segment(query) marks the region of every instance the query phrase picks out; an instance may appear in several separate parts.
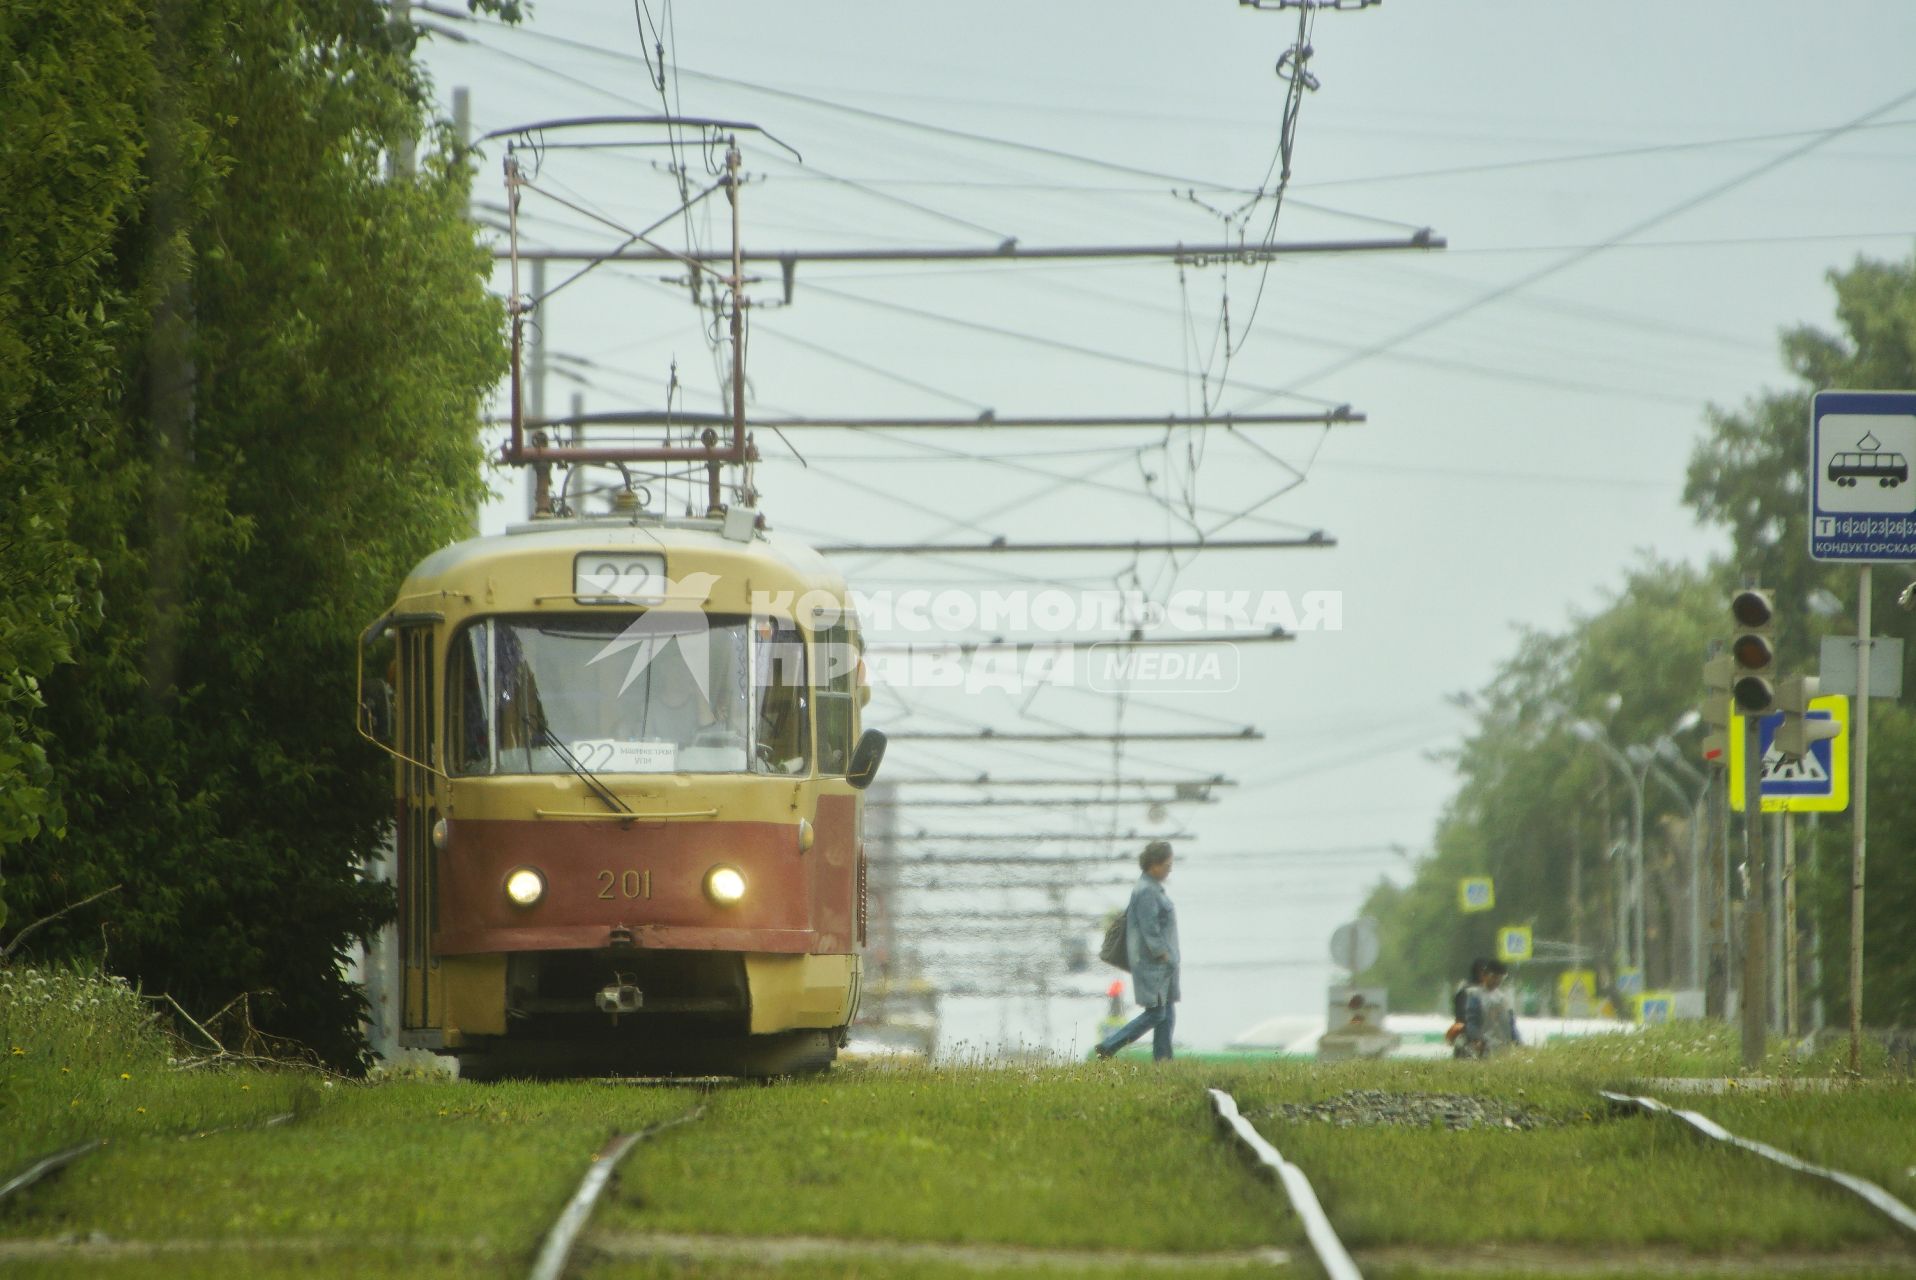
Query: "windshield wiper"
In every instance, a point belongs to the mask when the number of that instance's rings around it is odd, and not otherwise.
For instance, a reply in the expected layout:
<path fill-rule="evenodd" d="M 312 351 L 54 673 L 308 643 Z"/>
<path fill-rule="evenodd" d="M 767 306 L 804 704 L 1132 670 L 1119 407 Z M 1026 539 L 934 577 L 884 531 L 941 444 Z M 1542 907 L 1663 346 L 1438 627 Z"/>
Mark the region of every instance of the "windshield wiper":
<path fill-rule="evenodd" d="M 544 743 L 552 748 L 569 770 L 585 782 L 589 788 L 612 811 L 633 815 L 634 811 L 609 789 L 605 783 L 582 765 L 542 718 L 538 726 L 538 733 Z"/>

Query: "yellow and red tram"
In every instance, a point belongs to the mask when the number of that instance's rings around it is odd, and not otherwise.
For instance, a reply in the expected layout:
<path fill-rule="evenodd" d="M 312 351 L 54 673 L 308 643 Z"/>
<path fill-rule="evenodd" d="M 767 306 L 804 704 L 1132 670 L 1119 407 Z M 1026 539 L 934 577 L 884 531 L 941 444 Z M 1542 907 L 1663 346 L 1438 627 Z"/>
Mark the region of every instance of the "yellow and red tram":
<path fill-rule="evenodd" d="M 393 755 L 397 826 L 392 868 L 400 917 L 368 976 L 377 1048 L 458 1055 L 465 1074 L 611 1072 L 783 1074 L 828 1066 L 857 1010 L 863 931 L 862 789 L 873 779 L 885 740 L 858 725 L 864 692 L 856 618 L 843 579 L 814 551 L 722 514 L 709 519 L 550 519 L 450 546 L 421 562 L 362 640 L 362 730 Z M 364 680 L 366 668 L 390 646 L 388 689 Z"/>

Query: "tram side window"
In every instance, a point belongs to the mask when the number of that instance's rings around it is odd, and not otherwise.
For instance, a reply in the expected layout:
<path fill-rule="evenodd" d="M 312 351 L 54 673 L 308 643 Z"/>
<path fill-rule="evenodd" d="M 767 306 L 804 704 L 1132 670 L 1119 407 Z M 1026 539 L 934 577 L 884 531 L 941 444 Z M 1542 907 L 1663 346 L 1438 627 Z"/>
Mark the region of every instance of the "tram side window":
<path fill-rule="evenodd" d="M 470 624 L 453 642 L 448 673 L 448 748 L 452 772 L 469 775 L 529 771 L 544 719 L 539 685 L 517 633 L 512 627 L 496 628 L 491 619 Z"/>
<path fill-rule="evenodd" d="M 825 774 L 842 775 L 847 772 L 852 751 L 856 716 L 857 671 L 858 657 L 850 628 L 841 620 L 819 634 L 817 642 L 817 702 L 819 771 Z"/>
<path fill-rule="evenodd" d="M 808 685 L 803 636 L 791 622 L 762 618 L 755 621 L 757 643 L 755 679 L 758 705 L 755 739 L 758 745 L 757 771 L 792 775 L 806 773 L 809 758 Z"/>
<path fill-rule="evenodd" d="M 452 772 L 464 774 L 493 772 L 493 723 L 490 684 L 489 624 L 468 627 L 453 644 L 448 682 L 448 750 Z"/>

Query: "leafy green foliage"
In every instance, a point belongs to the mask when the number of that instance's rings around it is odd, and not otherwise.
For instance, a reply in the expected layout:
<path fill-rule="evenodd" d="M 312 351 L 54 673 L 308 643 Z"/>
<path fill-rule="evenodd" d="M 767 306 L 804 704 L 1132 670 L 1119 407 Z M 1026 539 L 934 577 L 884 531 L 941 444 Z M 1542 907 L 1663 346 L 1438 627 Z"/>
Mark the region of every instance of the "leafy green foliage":
<path fill-rule="evenodd" d="M 116 230 L 136 211 L 140 188 L 137 108 L 121 86 L 140 75 L 148 55 L 138 5 L 110 2 L 84 8 L 24 0 L 0 10 L 0 167 L 13 178 L 0 188 L 0 398 L 0 732 L 0 848 L 65 824 L 43 728 L 35 720 L 43 704 L 42 682 L 58 665 L 71 661 L 83 627 L 100 613 L 93 564 L 70 527 L 72 487 L 84 480 L 86 456 L 114 429 L 113 408 L 119 389 L 119 341 L 134 312 L 114 275 Z"/>
<path fill-rule="evenodd" d="M 1693 456 L 1685 496 L 1703 518 L 1732 532 L 1742 568 L 1775 589 L 1782 613 L 1779 662 L 1787 670 L 1814 671 L 1821 634 L 1855 634 L 1856 570 L 1808 559 L 1804 460 L 1808 453 L 1809 394 L 1821 389 L 1904 389 L 1916 385 L 1916 257 L 1895 264 L 1863 260 L 1831 276 L 1841 334 L 1800 327 L 1783 336 L 1783 354 L 1802 388 L 1758 397 L 1738 412 L 1712 414 L 1712 436 Z M 1903 924 L 1916 914 L 1916 796 L 1905 783 L 1916 763 L 1916 717 L 1900 705 L 1873 700 L 1870 743 L 1864 1019 L 1873 1025 L 1916 1025 L 1916 943 Z M 1802 856 L 1804 895 L 1821 933 L 1822 996 L 1834 1019 L 1845 1019 L 1848 1004 L 1851 822 L 1847 814 L 1823 820 Z M 1881 567 L 1873 573 L 1872 630 L 1879 635 L 1904 633 L 1907 616 L 1893 605 L 1907 576 Z M 1819 586 L 1851 606 L 1846 617 L 1823 620 L 1802 605 Z M 1906 647 L 1905 689 L 1916 690 L 1916 644 Z"/>
<path fill-rule="evenodd" d="M 1715 625 L 1719 588 L 1710 573 L 1647 559 L 1628 575 L 1623 589 L 1607 609 L 1576 621 L 1566 635 L 1528 633 L 1489 687 L 1461 701 L 1477 715 L 1477 727 L 1456 755 L 1462 783 L 1438 827 L 1434 851 L 1410 886 L 1375 890 L 1365 911 L 1386 923 L 1381 971 L 1397 1008 L 1440 1008 L 1474 956 L 1494 954 L 1494 930 L 1502 924 L 1529 923 L 1538 938 L 1578 943 L 1597 952 L 1599 975 L 1607 981 L 1618 948 L 1614 925 L 1617 860 L 1630 835 L 1627 785 L 1599 751 L 1570 733 L 1571 723 L 1589 719 L 1617 744 L 1654 742 L 1695 699 L 1698 660 Z M 1689 808 L 1655 786 L 1644 789 L 1646 864 L 1667 881 L 1679 877 L 1678 854 L 1687 858 Z M 1459 878 L 1491 875 L 1498 903 L 1492 912 L 1463 916 L 1456 897 Z M 1670 946 L 1681 931 L 1666 917 L 1647 929 L 1653 974 L 1682 967 Z M 1623 701 L 1613 714 L 1609 699 L 1620 692 Z"/>
<path fill-rule="evenodd" d="M 0 817 L 16 926 L 119 882 L 128 888 L 106 905 L 59 919 L 31 939 L 36 954 L 104 953 L 107 964 L 203 1013 L 254 991 L 264 1030 L 297 1037 L 341 1061 L 355 1054 L 357 997 L 337 969 L 345 947 L 390 911 L 384 890 L 357 877 L 391 813 L 384 761 L 353 732 L 353 639 L 414 561 L 467 529 L 482 488 L 476 426 L 480 398 L 503 369 L 499 308 L 483 291 L 490 264 L 463 219 L 468 170 L 442 131 L 412 177 L 387 178 L 388 155 L 422 132 L 423 88 L 382 7 L 367 0 L 261 0 L 92 7 L 75 16 L 51 2 L 11 7 L 0 32 L 9 77 L 45 92 L 0 95 L 20 127 L 5 129 L 8 148 L 38 144 L 51 194 L 0 212 L 47 248 L 0 265 L 0 407 L 40 452 L 0 455 L 0 483 L 33 497 L 32 509 L 0 503 L 0 548 L 42 587 L 0 610 Z M 92 266 L 88 278 L 53 288 L 66 260 Z M 57 339 L 65 365 L 37 354 Z"/>
<path fill-rule="evenodd" d="M 1781 340 L 1785 363 L 1799 385 L 1759 395 L 1737 410 L 1712 409 L 1708 435 L 1692 456 L 1684 497 L 1704 523 L 1722 527 L 1732 538 L 1732 555 L 1703 569 L 1645 561 L 1631 571 L 1613 604 L 1556 634 L 1528 633 L 1487 688 L 1463 700 L 1479 723 L 1456 757 L 1461 786 L 1434 836 L 1434 853 L 1409 887 L 1379 886 L 1365 909 L 1385 924 L 1380 974 L 1401 1007 L 1435 1007 L 1474 954 L 1488 954 L 1497 924 L 1531 922 L 1540 938 L 1581 941 L 1605 958 L 1617 954 L 1614 864 L 1604 856 L 1628 836 L 1628 788 L 1600 753 L 1563 730 L 1574 719 L 1597 719 L 1615 745 L 1654 743 L 1701 695 L 1700 667 L 1710 641 L 1726 635 L 1728 594 L 1745 579 L 1770 587 L 1779 605 L 1779 666 L 1783 671 L 1814 672 L 1822 634 L 1854 632 L 1849 617 L 1824 618 L 1809 603 L 1817 591 L 1854 602 L 1855 570 L 1812 562 L 1807 555 L 1805 464 L 1811 392 L 1824 388 L 1885 389 L 1916 386 L 1916 259 L 1898 263 L 1862 262 L 1832 275 L 1842 332 L 1794 329 Z M 1865 1017 L 1875 1025 L 1916 1023 L 1916 943 L 1899 924 L 1916 914 L 1916 792 L 1900 784 L 1916 766 L 1916 716 L 1880 700 L 1872 707 Z M 1649 983 L 1663 986 L 1686 973 L 1671 944 L 1683 937 L 1689 812 L 1680 798 L 1654 780 L 1645 790 Z M 1848 1002 L 1849 815 L 1828 815 L 1799 839 L 1800 891 L 1820 930 L 1823 997 L 1835 1020 Z M 1488 915 L 1461 915 L 1455 897 L 1459 877 L 1495 876 L 1498 906 Z M 1906 579 L 1878 571 L 1872 605 L 1877 635 L 1902 630 L 1894 601 Z M 1905 682 L 1916 689 L 1916 645 Z M 1581 866 L 1579 891 L 1572 894 L 1572 863 Z"/>

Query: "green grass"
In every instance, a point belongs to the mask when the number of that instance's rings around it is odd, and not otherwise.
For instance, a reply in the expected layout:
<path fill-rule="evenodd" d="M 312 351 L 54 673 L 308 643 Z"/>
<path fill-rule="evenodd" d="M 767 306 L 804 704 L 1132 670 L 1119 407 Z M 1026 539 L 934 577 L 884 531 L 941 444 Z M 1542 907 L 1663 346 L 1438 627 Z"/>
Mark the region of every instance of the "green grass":
<path fill-rule="evenodd" d="M 974 1280 L 982 1274 L 1002 1280 L 1236 1280 L 1273 1274 L 1273 1268 L 1249 1266 L 1179 1267 L 1175 1269 L 1101 1262 L 1086 1266 L 1040 1265 L 994 1267 L 987 1271 L 966 1264 L 884 1258 L 867 1259 L 849 1258 L 773 1264 L 726 1259 L 708 1262 L 661 1258 L 629 1261 L 600 1259 L 572 1271 L 585 1280 Z"/>
<path fill-rule="evenodd" d="M 1615 1256 L 1616 1275 L 1670 1263 L 1727 1274 L 1765 1252 L 1836 1254 L 1822 1274 L 1867 1275 L 1878 1251 L 1908 1248 L 1892 1223 L 1843 1191 L 1704 1140 L 1670 1118 L 1613 1110 L 1596 1096 L 1600 1086 L 1656 1093 L 1742 1134 L 1876 1181 L 1908 1200 L 1916 1186 L 1916 1083 L 1880 1077 L 1831 1093 L 1792 1083 L 1816 1068 L 1779 1047 L 1762 1071 L 1785 1082 L 1776 1091 L 1684 1096 L 1639 1081 L 1688 1073 L 1722 1076 L 1736 1069 L 1735 1029 L 1692 1025 L 1565 1044 L 1489 1062 L 1081 1064 L 1061 1067 L 843 1068 L 814 1082 L 695 1090 L 600 1083 L 474 1085 L 404 1076 L 369 1085 L 287 1070 L 187 1071 L 135 992 L 77 973 L 0 970 L 0 1163 L 6 1172 L 77 1138 L 105 1135 L 109 1145 L 0 1211 L 0 1242 L 89 1236 L 205 1246 L 155 1254 L 8 1259 L 9 1275 L 122 1277 L 323 1275 L 421 1278 L 519 1275 L 605 1139 L 706 1105 L 702 1120 L 666 1131 L 632 1151 L 588 1231 L 612 1247 L 621 1235 L 765 1236 L 1183 1253 L 1279 1246 L 1301 1260 L 1308 1249 L 1282 1195 L 1216 1132 L 1203 1087 L 1228 1088 L 1255 1125 L 1309 1175 L 1340 1234 L 1354 1251 L 1388 1249 L 1365 1272 L 1378 1278 L 1446 1274 L 1487 1245 Z M 573 1270 L 594 1280 L 878 1276 L 928 1280 L 976 1273 L 963 1258 L 900 1255 L 770 1260 L 584 1254 Z M 1319 1101 L 1353 1090 L 1478 1094 L 1542 1118 L 1535 1130 L 1349 1127 L 1282 1118 L 1280 1104 Z M 1033 1258 L 996 1275 L 1166 1275 L 1145 1263 Z M 1245 1269 L 1222 1263 L 1177 1275 L 1242 1275 Z M 1488 1255 L 1482 1275 L 1525 1273 Z M 296 1119 L 269 1129 L 260 1122 L 285 1111 Z"/>
<path fill-rule="evenodd" d="M 1916 1082 L 1873 1082 L 1834 1092 L 1788 1091 L 1694 1096 L 1660 1095 L 1668 1105 L 1702 1113 L 1736 1135 L 1770 1144 L 1805 1160 L 1871 1180 L 1907 1203 L 1916 1204 Z"/>
<path fill-rule="evenodd" d="M 735 1234 L 843 1236 L 898 1240 L 1025 1244 L 1056 1247 L 1212 1250 L 1301 1243 L 1274 1196 L 1212 1132 L 1201 1068 L 1102 1065 L 1064 1068 L 871 1069 L 839 1072 L 827 1080 L 716 1094 L 697 1134 L 684 1129 L 645 1155 L 595 1221 L 609 1229 Z"/>
<path fill-rule="evenodd" d="M 325 1089 L 316 1074 L 293 1071 L 178 1071 L 172 1061 L 185 1053 L 166 1038 L 146 1001 L 121 981 L 74 970 L 0 967 L 0 1169 L 7 1175 L 29 1159 L 92 1137 L 113 1141 L 260 1123 L 276 1114 L 305 1112 L 322 1103 Z"/>
<path fill-rule="evenodd" d="M 79 1161 L 46 1191 L 35 1188 L 0 1223 L 0 1236 L 43 1237 L 98 1230 L 122 1239 L 293 1238 L 416 1240 L 462 1245 L 476 1257 L 528 1257 L 608 1137 L 684 1111 L 691 1101 L 685 1093 L 588 1083 L 471 1085 L 403 1081 L 375 1086 L 341 1086 L 329 1102 L 288 1127 L 227 1132 L 192 1141 L 157 1136 L 114 1141 L 107 1153 Z"/>
<path fill-rule="evenodd" d="M 0 1264 L 9 1277 L 30 1277 L 34 1280 L 233 1280 L 237 1277 L 253 1280 L 423 1280 L 521 1280 L 528 1268 L 528 1259 L 482 1259 L 462 1249 L 421 1246 L 409 1249 L 371 1248 L 342 1242 L 301 1247 L 182 1250 L 147 1255 L 43 1257 Z"/>
<path fill-rule="evenodd" d="M 1689 1072 L 1721 1076 L 1735 1063 L 1734 1028 L 1664 1027 L 1637 1037 L 1595 1037 L 1488 1062 L 1276 1064 L 1213 1073 L 1268 1139 L 1308 1173 L 1339 1233 L 1352 1248 L 1391 1245 L 1465 1246 L 1482 1240 L 1587 1247 L 1678 1246 L 1703 1253 L 1893 1243 L 1902 1238 L 1894 1224 L 1846 1192 L 1706 1140 L 1670 1118 L 1611 1109 L 1596 1096 L 1599 1088 L 1655 1093 L 1637 1081 Z M 1737 1133 L 1743 1116 L 1770 1117 L 1764 1129 L 1778 1145 L 1810 1156 L 1807 1134 L 1821 1131 L 1828 1146 L 1815 1148 L 1831 1165 L 1864 1175 L 1890 1169 L 1916 1146 L 1916 1089 L 1887 1081 L 1848 1093 L 1826 1094 L 1798 1090 L 1723 1098 L 1666 1096 L 1664 1100 L 1708 1114 Z M 1283 1119 L 1279 1104 L 1322 1100 L 1353 1089 L 1472 1093 L 1523 1106 L 1556 1122 L 1532 1131 L 1352 1128 Z M 1857 1155 L 1870 1128 L 1900 1131 L 1864 1160 Z M 1800 1063 L 1785 1053 L 1765 1064 L 1765 1073 L 1785 1077 Z"/>

